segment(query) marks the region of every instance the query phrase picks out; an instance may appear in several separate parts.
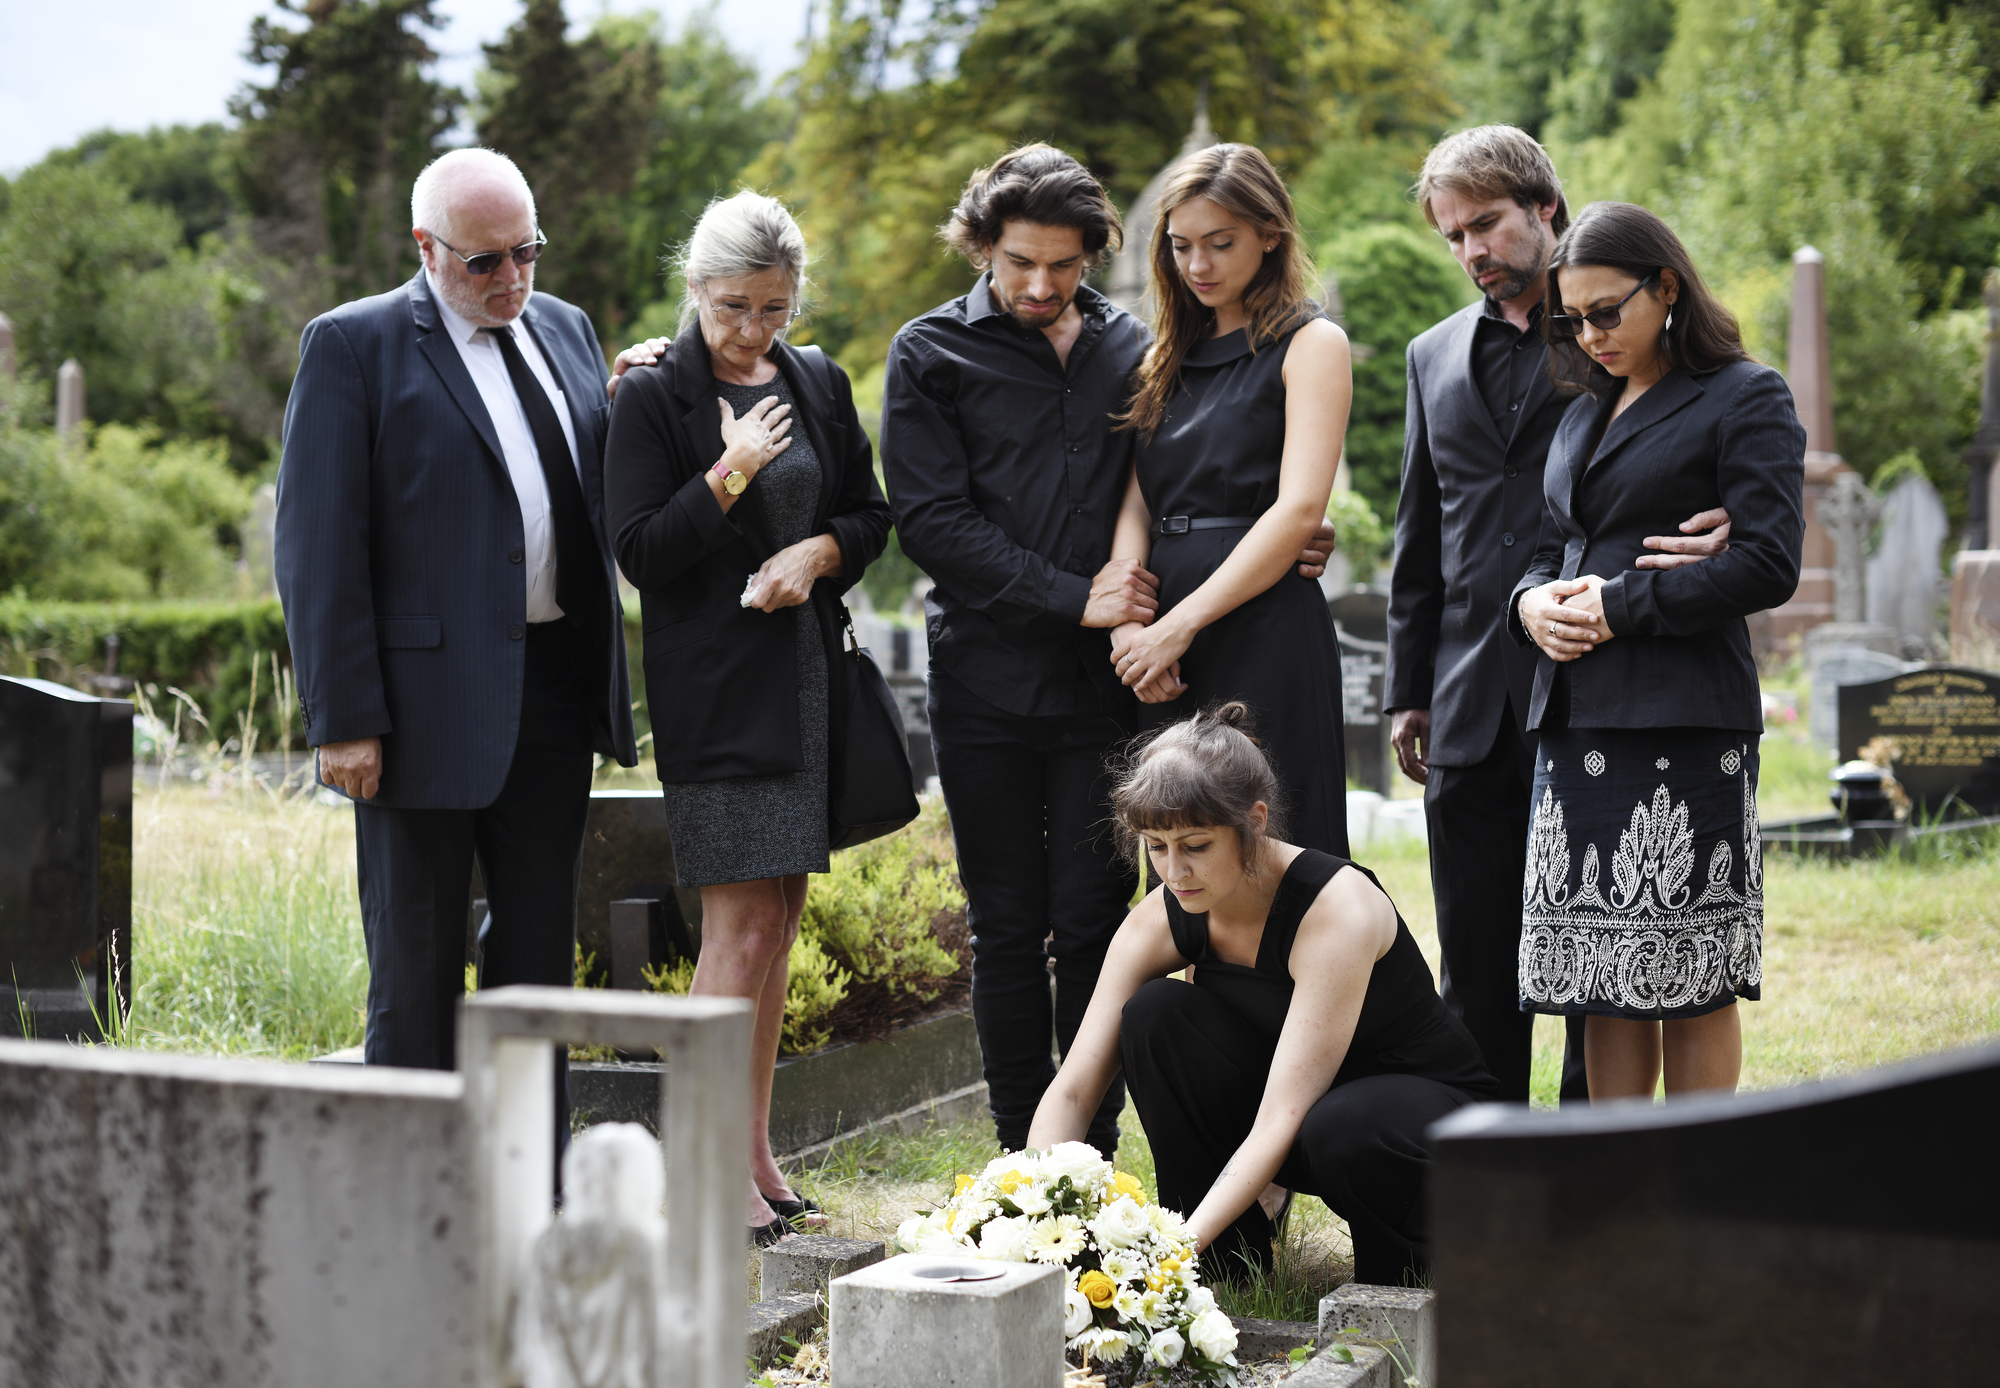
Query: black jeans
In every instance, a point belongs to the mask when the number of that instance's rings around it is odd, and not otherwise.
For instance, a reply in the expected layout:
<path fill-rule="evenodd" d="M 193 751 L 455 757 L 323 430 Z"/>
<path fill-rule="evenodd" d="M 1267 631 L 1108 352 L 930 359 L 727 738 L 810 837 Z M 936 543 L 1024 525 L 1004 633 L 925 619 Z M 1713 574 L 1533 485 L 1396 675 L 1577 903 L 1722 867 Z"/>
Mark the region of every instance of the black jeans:
<path fill-rule="evenodd" d="M 1448 1008 L 1465 1024 L 1500 1087 L 1501 1101 L 1525 1102 L 1529 1099 L 1534 1016 L 1521 1010 L 1518 976 L 1523 892 L 1538 733 L 1522 734 L 1509 700 L 1493 747 L 1483 761 L 1471 767 L 1430 767 L 1425 804 L 1441 960 L 1440 993 Z M 1560 1096 L 1563 1101 L 1588 1102 L 1581 1018 L 1568 1018 Z"/>
<path fill-rule="evenodd" d="M 1055 1071 L 1050 1042 L 1066 1054 L 1086 1010 L 1108 946 L 1136 891 L 1137 874 L 1118 858 L 1110 822 L 1108 756 L 1133 731 L 1130 712 L 1025 717 L 1000 710 L 942 672 L 931 671 L 928 704 L 934 755 L 951 819 L 961 878 L 966 889 L 973 953 L 972 1001 L 992 1114 L 1002 1147 L 1023 1149 L 1035 1111 Z M 1123 1082 L 1114 1082 L 1090 1125 L 1088 1140 L 1109 1158 L 1117 1147 L 1117 1115 L 1124 1105 Z"/>
<path fill-rule="evenodd" d="M 484 987 L 525 984 L 568 986 L 573 982 L 577 891 L 592 772 L 592 694 L 587 642 L 565 622 L 529 625 L 522 709 L 514 757 L 499 797 L 483 809 L 401 809 L 356 802 L 356 842 L 359 888 L 370 973 L 365 1048 L 366 1063 L 432 1069 L 455 1068 L 456 1005 L 464 989 L 471 866 L 477 853 L 492 918 L 484 938 Z M 559 1153 L 569 1133 L 566 1048 L 556 1048 L 556 1140 Z"/>

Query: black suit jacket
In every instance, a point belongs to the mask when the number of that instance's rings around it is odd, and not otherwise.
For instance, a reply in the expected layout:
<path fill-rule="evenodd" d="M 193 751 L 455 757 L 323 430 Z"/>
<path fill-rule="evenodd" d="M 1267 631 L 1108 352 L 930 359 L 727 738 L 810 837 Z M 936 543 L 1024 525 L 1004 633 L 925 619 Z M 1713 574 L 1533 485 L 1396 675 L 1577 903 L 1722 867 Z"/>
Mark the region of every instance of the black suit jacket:
<path fill-rule="evenodd" d="M 739 603 L 749 577 L 779 548 L 769 533 L 761 494 L 755 483 L 724 514 L 703 475 L 725 452 L 710 356 L 696 322 L 683 331 L 657 365 L 627 371 L 617 394 L 605 465 L 610 527 L 620 566 L 643 595 L 644 659 L 659 774 L 665 782 L 686 783 L 802 770 L 794 625 Z M 847 376 L 816 348 L 800 351 L 780 341 L 771 350 L 794 398 L 794 432 L 803 431 L 822 463 L 822 480 L 812 533 L 833 535 L 841 548 L 843 575 L 816 582 L 810 605 L 820 624 L 832 671 L 839 648 L 838 601 L 884 547 L 892 518 L 873 471 L 871 443 L 856 414 Z M 831 688 L 837 702 L 844 686 L 836 679 Z"/>
<path fill-rule="evenodd" d="M 300 366 L 288 401 L 278 484 L 274 562 L 309 745 L 381 736 L 385 770 L 376 804 L 400 808 L 480 808 L 497 799 L 514 758 L 523 692 L 526 612 L 523 522 L 491 418 L 419 272 L 406 286 L 337 308 L 309 323 L 302 337 Z M 604 577 L 605 607 L 583 624 L 595 641 L 599 683 L 598 750 L 629 766 L 637 763 L 617 585 L 603 533 L 601 454 L 608 417 L 602 354 L 585 313 L 538 291 L 522 315 L 567 400 Z"/>
<path fill-rule="evenodd" d="M 1744 360 L 1701 375 L 1672 371 L 1606 426 L 1622 384 L 1614 381 L 1571 404 L 1550 452 L 1544 485 L 1548 513 L 1541 544 L 1510 601 L 1508 628 L 1516 643 L 1530 644 L 1516 614 L 1521 593 L 1553 579 L 1595 574 L 1604 577 L 1604 612 L 1614 640 L 1566 665 L 1569 726 L 1619 728 L 1691 726 L 1762 730 L 1761 697 L 1746 617 L 1787 601 L 1797 588 L 1803 535 L 1803 461 L 1806 438 L 1785 379 L 1770 367 Z M 1729 547 L 1722 555 L 1670 570 L 1636 570 L 1646 536 L 1675 534 L 1680 520 L 1719 505 L 1732 517 Z M 1539 653 L 1529 726 L 1542 726 L 1558 666 Z"/>
<path fill-rule="evenodd" d="M 1473 343 L 1483 305 L 1477 301 L 1413 339 L 1407 351 L 1409 385 L 1405 451 L 1392 569 L 1385 707 L 1430 709 L 1429 762 L 1444 766 L 1476 766 L 1491 750 L 1508 696 L 1519 719 L 1528 709 L 1534 674 L 1534 653 L 1521 651 L 1501 633 L 1507 600 L 1536 546 L 1543 510 L 1542 482 L 1547 443 L 1566 408 L 1545 375 L 1539 372 L 1510 439 L 1497 430 L 1472 373 Z"/>

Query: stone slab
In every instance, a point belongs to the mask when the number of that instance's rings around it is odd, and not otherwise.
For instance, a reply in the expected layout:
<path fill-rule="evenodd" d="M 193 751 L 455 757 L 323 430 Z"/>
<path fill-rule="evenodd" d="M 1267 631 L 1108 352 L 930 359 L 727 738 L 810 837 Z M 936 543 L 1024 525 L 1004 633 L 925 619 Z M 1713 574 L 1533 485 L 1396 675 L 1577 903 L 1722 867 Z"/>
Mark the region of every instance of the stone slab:
<path fill-rule="evenodd" d="M 413 1383 L 442 1388 L 473 1384 L 483 1315 L 471 1137 L 458 1075 L 386 1068 L 314 1067 L 175 1056 L 37 1042 L 0 1041 L 0 1045 L 0 1388 L 336 1388 Z"/>
<path fill-rule="evenodd" d="M 1059 1388 L 1063 1379 L 1063 1274 L 1056 1267 L 905 1254 L 837 1279 L 830 1288 L 831 1379 L 842 1388 Z M 962 1270 L 982 1274 L 980 1281 L 952 1281 L 948 1275 Z"/>
<path fill-rule="evenodd" d="M 1231 1317 L 1238 1335 L 1237 1356 L 1240 1361 L 1267 1358 L 1285 1354 L 1313 1342 L 1319 1330 L 1315 1323 L 1270 1320 L 1247 1317 Z"/>
<path fill-rule="evenodd" d="M 2000 1042 L 1783 1090 L 1531 1112 L 1499 1105 L 1469 1106 L 1433 1126 L 1432 1208 L 1440 1383 L 1465 1388 L 1604 1382 L 1610 1364 L 1622 1388 L 1680 1388 L 1688 1384 L 1757 1384 L 1765 1388 L 1818 1388 L 1831 1383 L 1968 1384 L 1992 1380 L 1991 1320 L 2000 1274 L 2000 1184 L 1993 1179 L 1992 1117 L 2000 1108 Z"/>
<path fill-rule="evenodd" d="M 744 1314 L 747 1357 L 760 1369 L 766 1368 L 778 1357 L 788 1354 L 825 1320 L 825 1303 L 817 1292 L 768 1297 L 747 1307 Z"/>
<path fill-rule="evenodd" d="M 1300 1388 L 1404 1388 L 1404 1381 L 1391 1358 L 1384 1350 L 1363 1344 L 1344 1346 L 1351 1358 L 1344 1360 L 1334 1353 L 1331 1346 L 1322 1347 L 1312 1358 L 1284 1379 L 1283 1383 Z M 1427 1380 L 1424 1388 L 1431 1388 Z"/>
<path fill-rule="evenodd" d="M 777 1297 L 806 1294 L 818 1296 L 833 1280 L 887 1259 L 887 1246 L 882 1241 L 847 1239 L 831 1235 L 800 1235 L 762 1250 L 760 1262 L 760 1297 L 767 1301 Z"/>
<path fill-rule="evenodd" d="M 1338 1288 L 1320 1301 L 1317 1333 L 1321 1344 L 1331 1344 L 1341 1339 L 1384 1346 L 1408 1365 L 1423 1384 L 1436 1383 L 1436 1294 L 1431 1290 L 1351 1283 Z"/>

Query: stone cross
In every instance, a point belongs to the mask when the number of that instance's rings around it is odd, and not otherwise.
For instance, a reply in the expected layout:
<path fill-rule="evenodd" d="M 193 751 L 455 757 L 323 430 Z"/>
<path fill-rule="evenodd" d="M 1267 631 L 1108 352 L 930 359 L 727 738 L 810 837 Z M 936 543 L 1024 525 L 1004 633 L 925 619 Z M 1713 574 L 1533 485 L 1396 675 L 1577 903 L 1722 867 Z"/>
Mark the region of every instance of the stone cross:
<path fill-rule="evenodd" d="M 1883 503 L 1854 472 L 1838 474 L 1831 491 L 1817 502 L 1817 520 L 1833 537 L 1836 549 L 1834 619 L 1838 623 L 1859 623 L 1865 620 L 1867 545 L 1871 530 L 1883 511 Z"/>
<path fill-rule="evenodd" d="M 85 422 L 85 370 L 73 357 L 64 361 L 58 371 L 57 382 L 57 430 L 60 435 L 68 436 Z"/>

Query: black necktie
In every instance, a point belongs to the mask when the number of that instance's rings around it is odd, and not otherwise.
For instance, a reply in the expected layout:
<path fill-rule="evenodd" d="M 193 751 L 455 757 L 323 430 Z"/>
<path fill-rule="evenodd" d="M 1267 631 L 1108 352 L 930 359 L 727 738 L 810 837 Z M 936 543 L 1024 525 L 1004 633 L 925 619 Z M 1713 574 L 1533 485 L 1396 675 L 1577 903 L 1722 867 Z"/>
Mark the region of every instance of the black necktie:
<path fill-rule="evenodd" d="M 499 346 L 511 380 L 530 427 L 549 494 L 553 534 L 556 550 L 556 601 L 572 624 L 587 631 L 594 626 L 603 602 L 600 560 L 577 473 L 571 463 L 569 447 L 549 396 L 529 368 L 511 327 L 489 329 Z"/>

